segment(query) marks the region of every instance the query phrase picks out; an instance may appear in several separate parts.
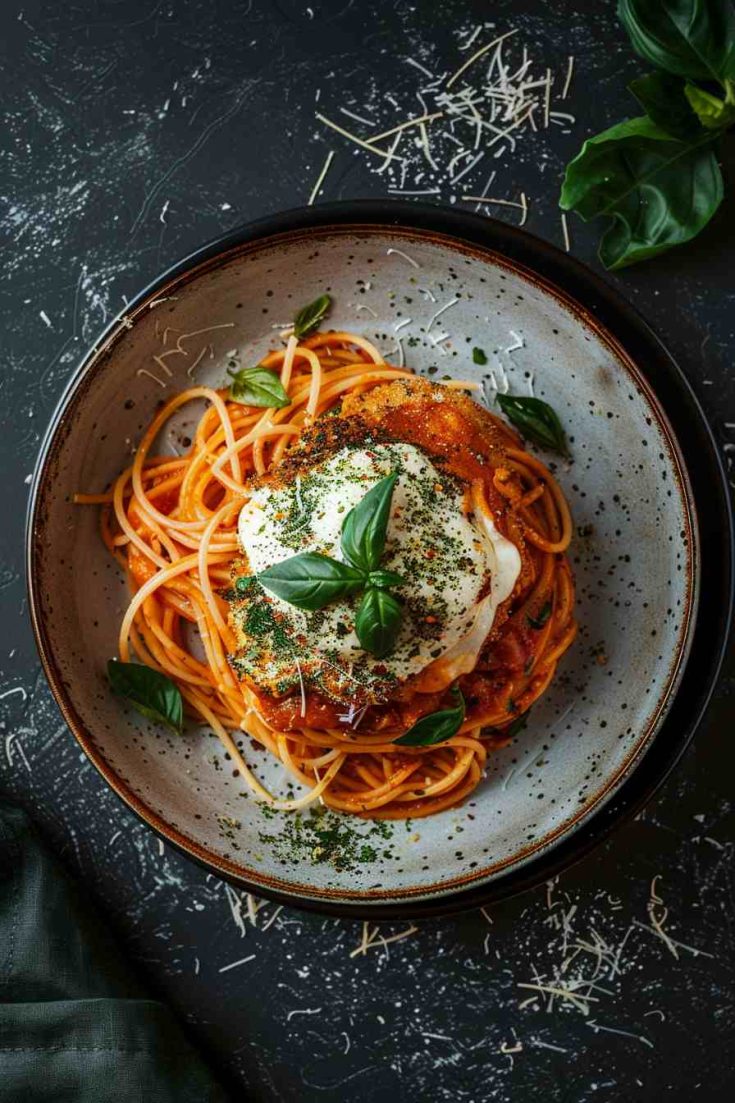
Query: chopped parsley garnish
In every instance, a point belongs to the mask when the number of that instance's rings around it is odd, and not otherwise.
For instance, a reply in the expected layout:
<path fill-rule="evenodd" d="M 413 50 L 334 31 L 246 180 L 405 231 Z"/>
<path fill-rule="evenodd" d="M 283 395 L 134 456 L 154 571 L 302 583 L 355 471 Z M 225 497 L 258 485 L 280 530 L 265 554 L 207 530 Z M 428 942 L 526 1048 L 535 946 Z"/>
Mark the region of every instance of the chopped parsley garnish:
<path fill-rule="evenodd" d="M 313 806 L 305 813 L 296 813 L 287 817 L 281 830 L 277 833 L 259 832 L 259 840 L 273 849 L 276 859 L 284 865 L 306 862 L 313 865 L 329 865 L 339 872 L 352 872 L 362 865 L 391 857 L 390 848 L 379 849 L 380 840 L 390 840 L 394 828 L 384 821 L 375 821 L 366 831 L 364 827 L 356 828 L 348 817 L 336 814 L 326 808 Z"/>

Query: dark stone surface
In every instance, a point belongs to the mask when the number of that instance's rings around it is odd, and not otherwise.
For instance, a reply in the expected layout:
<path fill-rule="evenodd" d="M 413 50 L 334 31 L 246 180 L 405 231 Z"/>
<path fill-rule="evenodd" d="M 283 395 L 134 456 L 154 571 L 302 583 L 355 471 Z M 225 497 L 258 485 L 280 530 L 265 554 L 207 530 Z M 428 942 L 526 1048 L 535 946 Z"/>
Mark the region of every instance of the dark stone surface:
<path fill-rule="evenodd" d="M 733 666 L 731 662 L 692 749 L 648 809 L 548 891 L 543 888 L 484 913 L 427 922 L 409 939 L 351 958 L 363 926 L 265 907 L 241 935 L 232 910 L 241 898 L 158 842 L 106 789 L 68 734 L 39 672 L 24 596 L 22 531 L 29 476 L 49 414 L 80 355 L 128 297 L 164 266 L 231 225 L 306 201 L 329 148 L 336 150 L 323 198 L 384 195 L 387 184 L 373 160 L 315 122 L 315 95 L 324 113 L 365 134 L 337 108 L 369 109 L 387 127 L 415 112 L 422 77 L 408 57 L 436 72 L 455 68 L 470 55 L 458 48 L 477 23 L 489 20 L 527 46 L 542 75 L 547 65 L 562 77 L 568 54 L 576 56 L 576 74 L 566 108 L 578 117 L 569 134 L 556 125 L 496 161 L 492 195 L 515 199 L 522 188 L 531 202 L 528 230 L 562 244 L 556 199 L 562 166 L 583 138 L 635 110 L 623 86 L 639 68 L 607 3 L 530 3 L 446 1 L 268 0 L 88 0 L 67 4 L 5 1 L 0 17 L 2 103 L 3 366 L 0 370 L 4 500 L 0 542 L 0 713 L 0 786 L 21 801 L 99 901 L 127 949 L 232 1082 L 234 1097 L 264 1100 L 581 1100 L 730 1098 L 734 1079 L 733 1014 Z M 735 442 L 733 239 L 735 206 L 731 196 L 711 226 L 690 249 L 610 279 L 641 309 L 668 342 L 701 399 L 723 447 Z M 541 996 L 520 984 L 596 976 L 589 1004 Z M 595 231 L 570 219 L 574 255 L 594 264 Z M 651 930 L 648 905 L 655 876 L 666 932 L 684 947 L 666 943 Z M 387 937 L 404 929 L 396 922 L 381 932 Z M 515 208 L 498 208 L 501 217 L 516 218 Z M 462 193 L 445 185 L 438 199 Z M 467 187 L 484 184 L 486 168 Z"/>

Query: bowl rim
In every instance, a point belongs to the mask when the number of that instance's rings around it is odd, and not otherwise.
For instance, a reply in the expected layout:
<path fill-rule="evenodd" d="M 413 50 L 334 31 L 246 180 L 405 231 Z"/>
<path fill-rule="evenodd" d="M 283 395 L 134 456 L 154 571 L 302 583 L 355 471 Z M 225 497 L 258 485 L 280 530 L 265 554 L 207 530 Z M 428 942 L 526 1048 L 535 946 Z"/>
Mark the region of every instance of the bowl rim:
<path fill-rule="evenodd" d="M 733 561 L 735 542 L 731 504 L 723 463 L 703 411 L 683 371 L 642 316 L 624 297 L 584 264 L 526 231 L 491 218 L 435 205 L 394 200 L 352 200 L 290 210 L 237 226 L 184 257 L 151 281 L 105 329 L 93 346 L 84 354 L 61 395 L 41 443 L 29 497 L 26 524 L 26 574 L 31 621 L 44 672 L 63 717 L 88 758 L 111 788 L 140 819 L 193 861 L 242 888 L 293 907 L 352 918 L 397 918 L 446 914 L 498 900 L 533 887 L 571 865 L 604 840 L 616 826 L 637 812 L 653 795 L 689 745 L 714 690 L 727 646 L 734 596 Z M 91 733 L 81 724 L 53 660 L 39 606 L 33 538 L 44 479 L 57 431 L 79 386 L 118 334 L 123 317 L 131 315 L 170 282 L 236 248 L 292 231 L 348 230 L 355 226 L 438 234 L 497 253 L 539 277 L 596 319 L 622 348 L 650 388 L 669 423 L 683 463 L 698 524 L 701 579 L 699 601 L 688 636 L 688 648 L 662 724 L 611 797 L 521 865 L 498 873 L 488 882 L 463 887 L 425 899 L 344 901 L 307 897 L 254 883 L 194 850 L 127 788 L 97 749 Z"/>

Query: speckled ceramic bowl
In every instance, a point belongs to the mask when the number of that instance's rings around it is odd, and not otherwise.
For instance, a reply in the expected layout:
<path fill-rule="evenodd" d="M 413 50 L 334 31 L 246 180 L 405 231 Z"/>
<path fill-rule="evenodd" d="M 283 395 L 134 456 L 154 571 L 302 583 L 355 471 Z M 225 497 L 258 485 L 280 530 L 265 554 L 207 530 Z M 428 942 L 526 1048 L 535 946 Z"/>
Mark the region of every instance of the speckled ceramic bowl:
<path fill-rule="evenodd" d="M 721 470 L 702 414 L 680 373 L 640 319 L 582 266 L 518 230 L 484 218 L 413 205 L 364 203 L 293 212 L 234 232 L 183 262 L 141 294 L 86 358 L 64 396 L 42 449 L 33 487 L 28 544 L 31 607 L 42 659 L 58 703 L 82 747 L 116 792 L 158 832 L 192 856 L 254 891 L 298 904 L 358 915 L 437 911 L 508 893 L 547 877 L 593 844 L 623 813 L 639 806 L 672 765 L 692 734 L 713 685 L 727 628 L 730 602 L 730 523 Z M 492 757 L 487 778 L 464 806 L 412 824 L 381 825 L 330 815 L 318 827 L 329 832 L 329 846 L 318 845 L 311 819 L 269 812 L 247 795 L 214 737 L 194 726 L 180 739 L 149 727 L 111 695 L 104 674 L 126 600 L 124 584 L 98 538 L 96 510 L 70 505 L 75 490 L 101 491 L 127 460 L 161 399 L 196 379 L 221 385 L 232 349 L 252 364 L 272 344 L 274 327 L 288 323 L 296 309 L 323 291 L 335 299 L 330 324 L 362 332 L 397 360 L 399 339 L 409 364 L 422 373 L 478 379 L 492 399 L 492 381 L 550 400 L 568 431 L 574 459 L 556 472 L 573 509 L 577 533 L 571 552 L 577 581 L 580 635 L 522 734 Z M 277 788 L 285 783 L 282 768 L 245 741 L 245 752 L 264 780 Z M 177 346 L 185 351 L 166 356 L 172 379 L 164 377 L 153 357 Z M 470 351 L 476 344 L 488 352 L 488 367 L 475 367 Z M 452 304 L 426 333 L 431 316 L 453 299 Z"/>

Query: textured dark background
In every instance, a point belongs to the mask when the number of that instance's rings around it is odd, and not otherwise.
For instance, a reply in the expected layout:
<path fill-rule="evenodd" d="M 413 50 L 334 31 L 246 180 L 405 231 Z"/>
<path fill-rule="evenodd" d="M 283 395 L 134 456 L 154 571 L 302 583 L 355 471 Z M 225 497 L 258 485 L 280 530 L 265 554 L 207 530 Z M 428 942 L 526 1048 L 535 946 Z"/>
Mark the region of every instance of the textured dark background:
<path fill-rule="evenodd" d="M 323 198 L 385 195 L 386 182 L 362 154 L 314 121 L 315 96 L 325 113 L 364 133 L 336 110 L 370 103 L 383 120 L 393 117 L 384 93 L 410 98 L 422 79 L 409 57 L 438 73 L 469 57 L 458 48 L 478 22 L 514 28 L 541 68 L 562 72 L 571 52 L 577 69 L 567 107 L 577 118 L 570 134 L 553 127 L 513 157 L 500 158 L 491 194 L 515 198 L 522 187 L 531 201 L 528 230 L 562 244 L 556 198 L 562 167 L 583 138 L 635 110 L 624 84 L 639 68 L 608 3 L 337 0 L 88 0 L 71 3 L 5 2 L 0 10 L 2 129 L 2 358 L 0 393 L 3 505 L 0 529 L 0 786 L 28 807 L 44 833 L 96 896 L 128 951 L 182 1016 L 239 1097 L 263 1100 L 581 1100 L 730 1098 L 735 1079 L 732 886 L 733 664 L 728 670 L 691 751 L 646 811 L 558 883 L 482 913 L 424 923 L 411 937 L 351 959 L 363 926 L 263 907 L 256 928 L 236 921 L 242 898 L 164 846 L 107 791 L 63 724 L 39 671 L 23 595 L 22 532 L 29 477 L 45 425 L 74 364 L 108 319 L 162 267 L 241 221 L 305 202 L 329 148 L 336 150 Z M 693 248 L 611 279 L 667 339 L 703 403 L 727 456 L 735 442 L 733 239 L 735 203 L 733 197 Z M 597 975 L 588 1005 L 538 996 L 518 984 Z M 668 909 L 664 928 L 679 945 L 665 943 L 650 928 L 647 904 L 654 885 Z M 574 255 L 594 264 L 594 232 L 570 219 Z M 406 926 L 395 922 L 382 929 L 387 938 Z"/>

